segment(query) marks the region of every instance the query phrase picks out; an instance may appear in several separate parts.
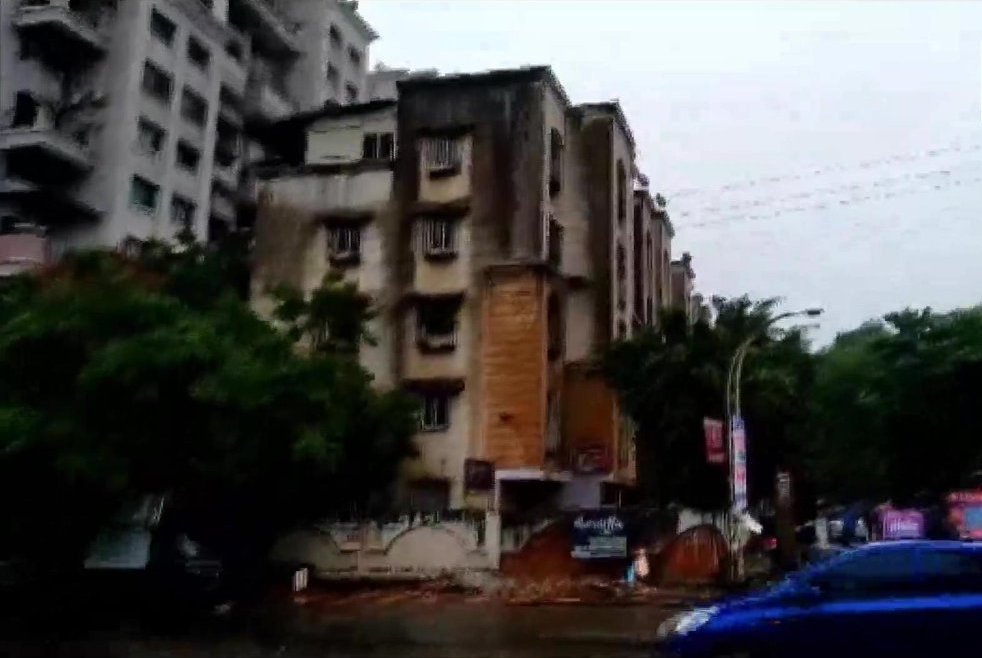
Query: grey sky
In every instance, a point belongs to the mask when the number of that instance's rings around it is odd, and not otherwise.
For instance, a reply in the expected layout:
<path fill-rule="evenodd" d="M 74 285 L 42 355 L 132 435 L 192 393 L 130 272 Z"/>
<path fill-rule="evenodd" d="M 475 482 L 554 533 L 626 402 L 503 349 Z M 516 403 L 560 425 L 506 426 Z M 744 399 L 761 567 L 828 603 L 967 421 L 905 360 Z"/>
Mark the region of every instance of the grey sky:
<path fill-rule="evenodd" d="M 821 302 L 827 314 L 815 336 L 821 343 L 868 318 L 909 305 L 946 309 L 982 301 L 982 4 L 925 2 L 719 3 L 622 1 L 431 1 L 364 0 L 361 10 L 382 36 L 373 46 L 373 60 L 392 66 L 467 71 L 532 64 L 551 64 L 574 102 L 620 99 L 637 138 L 640 167 L 650 178 L 653 190 L 665 192 L 677 231 L 674 252 L 692 251 L 699 289 L 706 294 L 784 296 L 789 308 Z"/>

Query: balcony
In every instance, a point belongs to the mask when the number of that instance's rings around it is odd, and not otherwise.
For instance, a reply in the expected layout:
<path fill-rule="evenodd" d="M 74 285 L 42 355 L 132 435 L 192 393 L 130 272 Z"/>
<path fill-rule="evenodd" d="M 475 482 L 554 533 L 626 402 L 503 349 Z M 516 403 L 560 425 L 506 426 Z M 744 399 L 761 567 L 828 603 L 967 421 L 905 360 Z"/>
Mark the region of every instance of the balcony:
<path fill-rule="evenodd" d="M 54 128 L 47 128 L 35 125 L 14 127 L 0 130 L 0 151 L 6 153 L 10 169 L 27 179 L 42 182 L 63 182 L 88 173 L 93 167 L 93 160 L 89 147 L 83 140 Z"/>
<path fill-rule="evenodd" d="M 210 215 L 223 221 L 230 225 L 234 226 L 236 221 L 236 210 L 234 201 L 227 192 L 221 189 L 221 186 L 213 186 L 210 208 Z"/>
<path fill-rule="evenodd" d="M 7 174 L 7 178 L 0 181 L 0 200 L 27 216 L 34 218 L 48 226 L 60 226 L 80 222 L 88 222 L 96 220 L 102 213 L 101 209 L 92 206 L 62 185 L 45 186 Z"/>
<path fill-rule="evenodd" d="M 277 3 L 272 0 L 231 0 L 229 7 L 229 22 L 236 29 L 251 35 L 256 46 L 266 53 L 293 56 L 301 53 L 296 34 L 298 27 L 283 13 L 277 8 Z"/>
<path fill-rule="evenodd" d="M 48 240 L 43 234 L 32 232 L 0 233 L 0 278 L 19 274 L 34 268 L 43 266 L 50 261 L 50 248 Z"/>
<path fill-rule="evenodd" d="M 107 37 L 100 29 L 100 15 L 104 11 L 98 3 L 75 0 L 21 0 L 13 19 L 13 26 L 23 34 L 29 34 L 35 37 L 39 43 L 64 56 L 68 61 L 76 56 L 98 57 L 107 51 Z"/>
<path fill-rule="evenodd" d="M 246 94 L 245 101 L 247 113 L 268 120 L 277 120 L 296 113 L 298 107 L 290 98 L 283 86 L 283 75 L 265 66 L 259 61 L 254 61 L 246 88 Z"/>

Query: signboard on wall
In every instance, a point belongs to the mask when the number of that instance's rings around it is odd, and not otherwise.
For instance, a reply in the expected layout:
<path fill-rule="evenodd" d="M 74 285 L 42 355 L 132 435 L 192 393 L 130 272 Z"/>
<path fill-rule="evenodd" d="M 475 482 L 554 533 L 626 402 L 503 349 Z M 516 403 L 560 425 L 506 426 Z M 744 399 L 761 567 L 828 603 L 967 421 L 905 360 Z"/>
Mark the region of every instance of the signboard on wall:
<path fill-rule="evenodd" d="M 726 455 L 723 434 L 723 421 L 705 418 L 703 422 L 705 439 L 706 455 L 707 462 L 713 464 L 724 464 L 726 460 Z"/>
<path fill-rule="evenodd" d="M 493 491 L 495 487 L 495 467 L 493 462 L 484 460 L 474 459 L 466 459 L 464 465 L 464 472 L 465 490 L 471 492 L 482 492 Z"/>
<path fill-rule="evenodd" d="M 949 494 L 947 498 L 948 514 L 946 521 L 947 525 L 953 529 L 961 539 L 971 539 L 978 540 L 982 539 L 982 491 L 960 491 Z"/>
<path fill-rule="evenodd" d="M 881 516 L 881 537 L 886 540 L 919 539 L 923 538 L 925 533 L 925 524 L 923 515 L 919 510 L 891 509 L 883 512 Z"/>
<path fill-rule="evenodd" d="M 747 509 L 747 482 L 746 437 L 743 419 L 738 416 L 732 419 L 731 424 L 730 441 L 732 476 L 733 497 L 734 507 L 738 510 L 743 511 Z"/>
<path fill-rule="evenodd" d="M 605 511 L 581 512 L 572 522 L 572 557 L 579 559 L 600 559 L 627 558 L 627 533 L 625 521 L 615 512 Z"/>

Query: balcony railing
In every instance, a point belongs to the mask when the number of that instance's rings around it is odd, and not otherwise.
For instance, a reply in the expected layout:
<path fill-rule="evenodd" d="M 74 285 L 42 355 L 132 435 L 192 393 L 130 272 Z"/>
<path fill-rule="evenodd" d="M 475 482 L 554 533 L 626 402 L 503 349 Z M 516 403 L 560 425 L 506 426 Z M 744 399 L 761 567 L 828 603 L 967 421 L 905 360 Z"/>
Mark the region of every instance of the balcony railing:
<path fill-rule="evenodd" d="M 424 325 L 420 325 L 417 330 L 417 343 L 421 351 L 428 352 L 441 352 L 452 351 L 456 349 L 458 341 L 458 333 L 456 325 L 447 332 L 438 332 L 428 331 Z"/>
<path fill-rule="evenodd" d="M 101 3 L 94 2 L 84 3 L 77 0 L 21 0 L 13 21 L 15 27 L 22 31 L 36 31 L 39 36 L 39 43 L 49 46 L 54 50 L 64 50 L 60 47 L 67 43 L 75 46 L 67 55 L 73 56 L 78 53 L 102 54 L 107 48 L 107 36 L 101 28 L 106 10 Z"/>
<path fill-rule="evenodd" d="M 77 135 L 72 135 L 57 129 L 35 125 L 12 127 L 0 130 L 0 151 L 6 152 L 18 171 L 26 172 L 35 171 L 39 176 L 30 176 L 30 180 L 41 179 L 65 178 L 84 174 L 94 167 L 90 149 L 86 141 Z"/>
<path fill-rule="evenodd" d="M 237 14 L 245 14 L 246 24 L 238 23 L 233 19 L 233 27 L 242 30 L 247 29 L 247 25 L 251 25 L 257 28 L 255 35 L 258 41 L 266 52 L 276 51 L 290 53 L 298 53 L 300 49 L 295 35 L 299 27 L 286 14 L 282 12 L 273 0 L 232 0 Z"/>

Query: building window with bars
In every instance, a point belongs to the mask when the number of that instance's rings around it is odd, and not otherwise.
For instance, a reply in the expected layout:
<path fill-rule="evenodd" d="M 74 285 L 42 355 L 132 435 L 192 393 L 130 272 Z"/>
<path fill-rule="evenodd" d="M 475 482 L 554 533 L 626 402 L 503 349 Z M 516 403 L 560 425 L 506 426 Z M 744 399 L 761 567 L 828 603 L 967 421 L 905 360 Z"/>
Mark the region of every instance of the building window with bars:
<path fill-rule="evenodd" d="M 353 264 L 360 262 L 360 244 L 361 232 L 359 226 L 333 226 L 328 233 L 328 255 L 333 264 Z"/>
<path fill-rule="evenodd" d="M 420 414 L 420 430 L 427 432 L 432 432 L 445 430 L 449 427 L 450 421 L 450 403 L 449 396 L 444 393 L 428 393 L 422 396 Z"/>
<path fill-rule="evenodd" d="M 362 158 L 368 160 L 373 160 L 387 161 L 395 159 L 394 137 L 393 133 L 366 133 L 363 138 L 363 149 Z"/>
<path fill-rule="evenodd" d="M 451 351 L 456 348 L 457 340 L 457 313 L 459 304 L 458 300 L 441 300 L 422 301 L 417 308 L 417 343 L 421 350 L 430 352 Z"/>
<path fill-rule="evenodd" d="M 161 127 L 145 118 L 141 117 L 138 119 L 137 136 L 135 147 L 137 152 L 147 156 L 156 157 L 162 152 L 166 138 L 166 132 Z"/>
<path fill-rule="evenodd" d="M 141 87 L 146 94 L 163 103 L 169 103 L 173 89 L 173 78 L 161 69 L 150 62 L 145 62 L 144 69 L 141 83 Z"/>
<path fill-rule="evenodd" d="M 453 257 L 457 254 L 456 233 L 456 227 L 452 219 L 444 218 L 431 218 L 420 221 L 420 236 L 423 255 L 429 259 L 441 259 Z"/>
<path fill-rule="evenodd" d="M 548 262 L 552 267 L 557 268 L 561 267 L 562 263 L 563 241 L 563 236 L 564 230 L 562 224 L 550 214 L 547 226 L 547 256 Z"/>
<path fill-rule="evenodd" d="M 186 230 L 190 230 L 194 224 L 194 216 L 196 208 L 195 204 L 191 201 L 185 198 L 175 194 L 172 198 L 170 211 L 172 224 Z"/>
<path fill-rule="evenodd" d="M 130 203 L 131 207 L 151 216 L 156 213 L 160 187 L 139 176 L 134 176 L 131 181 L 130 196 Z"/>
<path fill-rule="evenodd" d="M 554 196 L 560 192 L 562 188 L 563 164 L 563 155 L 564 145 L 562 136 L 557 129 L 553 128 L 550 131 L 550 156 L 549 179 L 549 190 L 550 196 Z"/>
<path fill-rule="evenodd" d="M 200 96 L 186 87 L 183 92 L 181 103 L 181 116 L 188 121 L 199 127 L 203 127 L 206 123 L 208 111 L 207 102 Z"/>
<path fill-rule="evenodd" d="M 458 173 L 461 167 L 461 145 L 459 141 L 451 137 L 430 137 L 423 141 L 422 153 L 425 167 L 430 176 L 448 175 Z"/>

